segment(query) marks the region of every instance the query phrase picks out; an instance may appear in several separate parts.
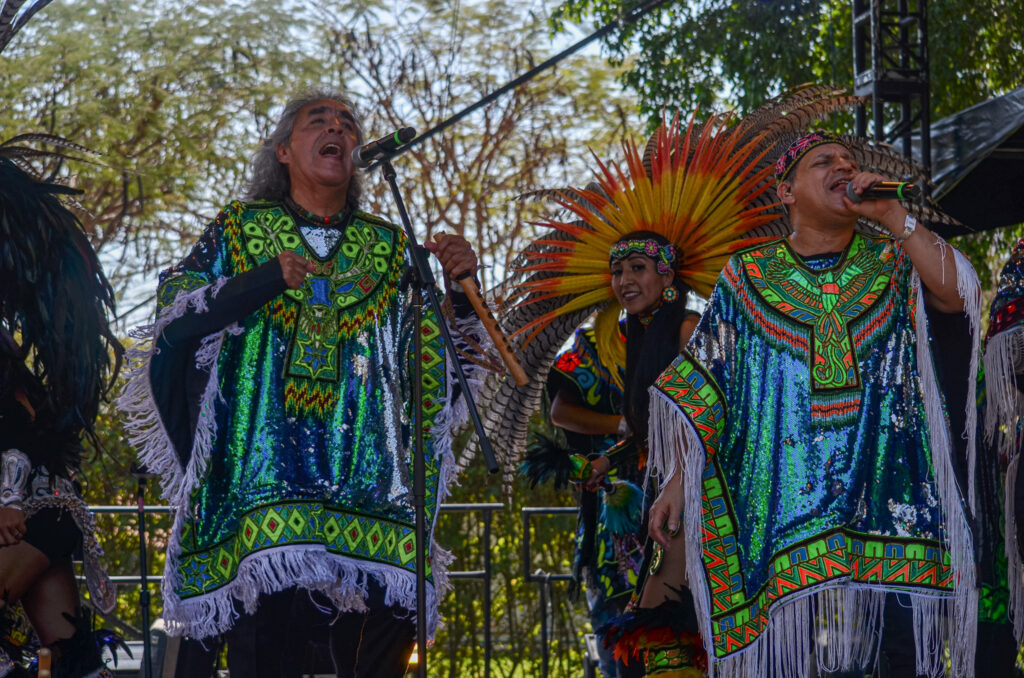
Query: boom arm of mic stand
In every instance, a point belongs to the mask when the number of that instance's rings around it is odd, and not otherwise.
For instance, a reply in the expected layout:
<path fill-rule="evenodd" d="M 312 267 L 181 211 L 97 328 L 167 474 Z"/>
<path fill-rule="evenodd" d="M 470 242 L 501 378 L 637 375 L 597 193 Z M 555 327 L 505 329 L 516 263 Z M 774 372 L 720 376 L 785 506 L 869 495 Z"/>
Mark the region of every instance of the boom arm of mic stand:
<path fill-rule="evenodd" d="M 384 177 L 389 185 L 399 212 L 408 239 L 411 245 L 411 256 L 416 275 L 416 283 L 421 286 L 436 316 L 440 320 L 443 316 L 436 292 L 436 283 L 432 270 L 417 241 L 397 183 L 397 174 L 389 158 L 385 157 L 379 162 Z M 457 352 L 447 324 L 439 321 L 440 331 L 445 343 L 447 354 L 453 357 L 453 366 L 478 438 L 487 469 L 491 473 L 497 473 L 498 467 L 493 449 L 485 432 L 461 364 L 457 358 Z"/>

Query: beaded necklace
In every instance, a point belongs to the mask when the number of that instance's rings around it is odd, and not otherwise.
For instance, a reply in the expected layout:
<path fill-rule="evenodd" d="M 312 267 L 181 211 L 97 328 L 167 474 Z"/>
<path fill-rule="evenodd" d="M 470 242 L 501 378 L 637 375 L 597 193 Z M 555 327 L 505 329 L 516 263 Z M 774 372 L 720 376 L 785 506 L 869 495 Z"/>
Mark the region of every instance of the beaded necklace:
<path fill-rule="evenodd" d="M 285 199 L 286 205 L 302 219 L 309 223 L 314 225 L 331 227 L 343 225 L 348 219 L 350 212 L 347 207 L 338 212 L 332 216 L 321 216 L 305 209 L 299 205 L 289 197 Z"/>

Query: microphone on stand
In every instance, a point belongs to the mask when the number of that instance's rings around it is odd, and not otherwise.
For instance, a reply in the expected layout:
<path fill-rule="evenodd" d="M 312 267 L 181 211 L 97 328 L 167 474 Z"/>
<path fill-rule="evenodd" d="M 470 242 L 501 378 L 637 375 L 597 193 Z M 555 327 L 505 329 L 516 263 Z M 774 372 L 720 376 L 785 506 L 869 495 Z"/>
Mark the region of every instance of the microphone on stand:
<path fill-rule="evenodd" d="M 908 200 L 918 200 L 921 196 L 921 189 L 914 184 L 905 182 L 883 181 L 875 184 L 866 189 L 859 196 L 852 188 L 852 184 L 847 184 L 846 194 L 852 203 L 859 203 L 865 200 L 883 200 L 887 199 Z"/>
<path fill-rule="evenodd" d="M 352 153 L 352 161 L 355 166 L 365 169 L 381 157 L 391 155 L 410 141 L 416 136 L 416 130 L 410 126 L 397 129 L 394 133 L 356 147 Z"/>

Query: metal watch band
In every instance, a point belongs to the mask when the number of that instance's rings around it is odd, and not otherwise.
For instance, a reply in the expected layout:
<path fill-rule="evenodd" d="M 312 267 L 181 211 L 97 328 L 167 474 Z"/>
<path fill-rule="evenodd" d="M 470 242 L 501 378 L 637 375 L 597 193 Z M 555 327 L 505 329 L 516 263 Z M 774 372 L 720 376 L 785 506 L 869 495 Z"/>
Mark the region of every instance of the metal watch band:
<path fill-rule="evenodd" d="M 917 225 L 917 220 L 913 215 L 907 214 L 904 223 L 904 230 L 900 235 L 896 237 L 897 241 L 902 242 L 906 241 L 913 233 L 916 229 Z"/>

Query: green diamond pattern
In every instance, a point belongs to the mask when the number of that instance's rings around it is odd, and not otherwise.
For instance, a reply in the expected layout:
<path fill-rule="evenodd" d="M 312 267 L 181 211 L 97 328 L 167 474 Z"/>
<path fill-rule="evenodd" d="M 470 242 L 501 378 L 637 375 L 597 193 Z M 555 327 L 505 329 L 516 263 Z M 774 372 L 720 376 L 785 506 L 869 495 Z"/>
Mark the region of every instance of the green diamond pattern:
<path fill-rule="evenodd" d="M 243 543 L 247 550 L 252 550 L 254 544 L 261 530 L 260 526 L 249 516 L 246 516 L 242 523 L 240 532 Z"/>
<path fill-rule="evenodd" d="M 294 531 L 297 536 L 301 536 L 304 534 L 308 519 L 300 509 L 293 509 L 290 513 L 287 519 L 288 526 Z"/>
<path fill-rule="evenodd" d="M 350 550 L 356 550 L 359 546 L 364 537 L 364 530 L 358 518 L 353 518 L 343 530 L 343 534 L 346 542 Z"/>
<path fill-rule="evenodd" d="M 415 558 L 416 551 L 415 532 L 411 532 L 398 542 L 398 555 L 401 561 L 402 565 L 406 565 Z"/>
<path fill-rule="evenodd" d="M 287 524 L 278 511 L 273 508 L 269 508 L 260 527 L 274 542 L 278 541 Z"/>
<path fill-rule="evenodd" d="M 225 578 L 235 570 L 235 557 L 225 549 L 219 549 L 214 562 L 215 567 Z"/>
<path fill-rule="evenodd" d="M 366 547 L 370 556 L 376 556 L 385 542 L 384 532 L 381 527 L 380 523 L 374 522 L 371 528 L 366 534 Z"/>
<path fill-rule="evenodd" d="M 335 515 L 331 515 L 325 523 L 323 529 L 323 535 L 327 538 L 328 542 L 333 543 L 340 533 L 341 532 L 341 528 Z"/>

